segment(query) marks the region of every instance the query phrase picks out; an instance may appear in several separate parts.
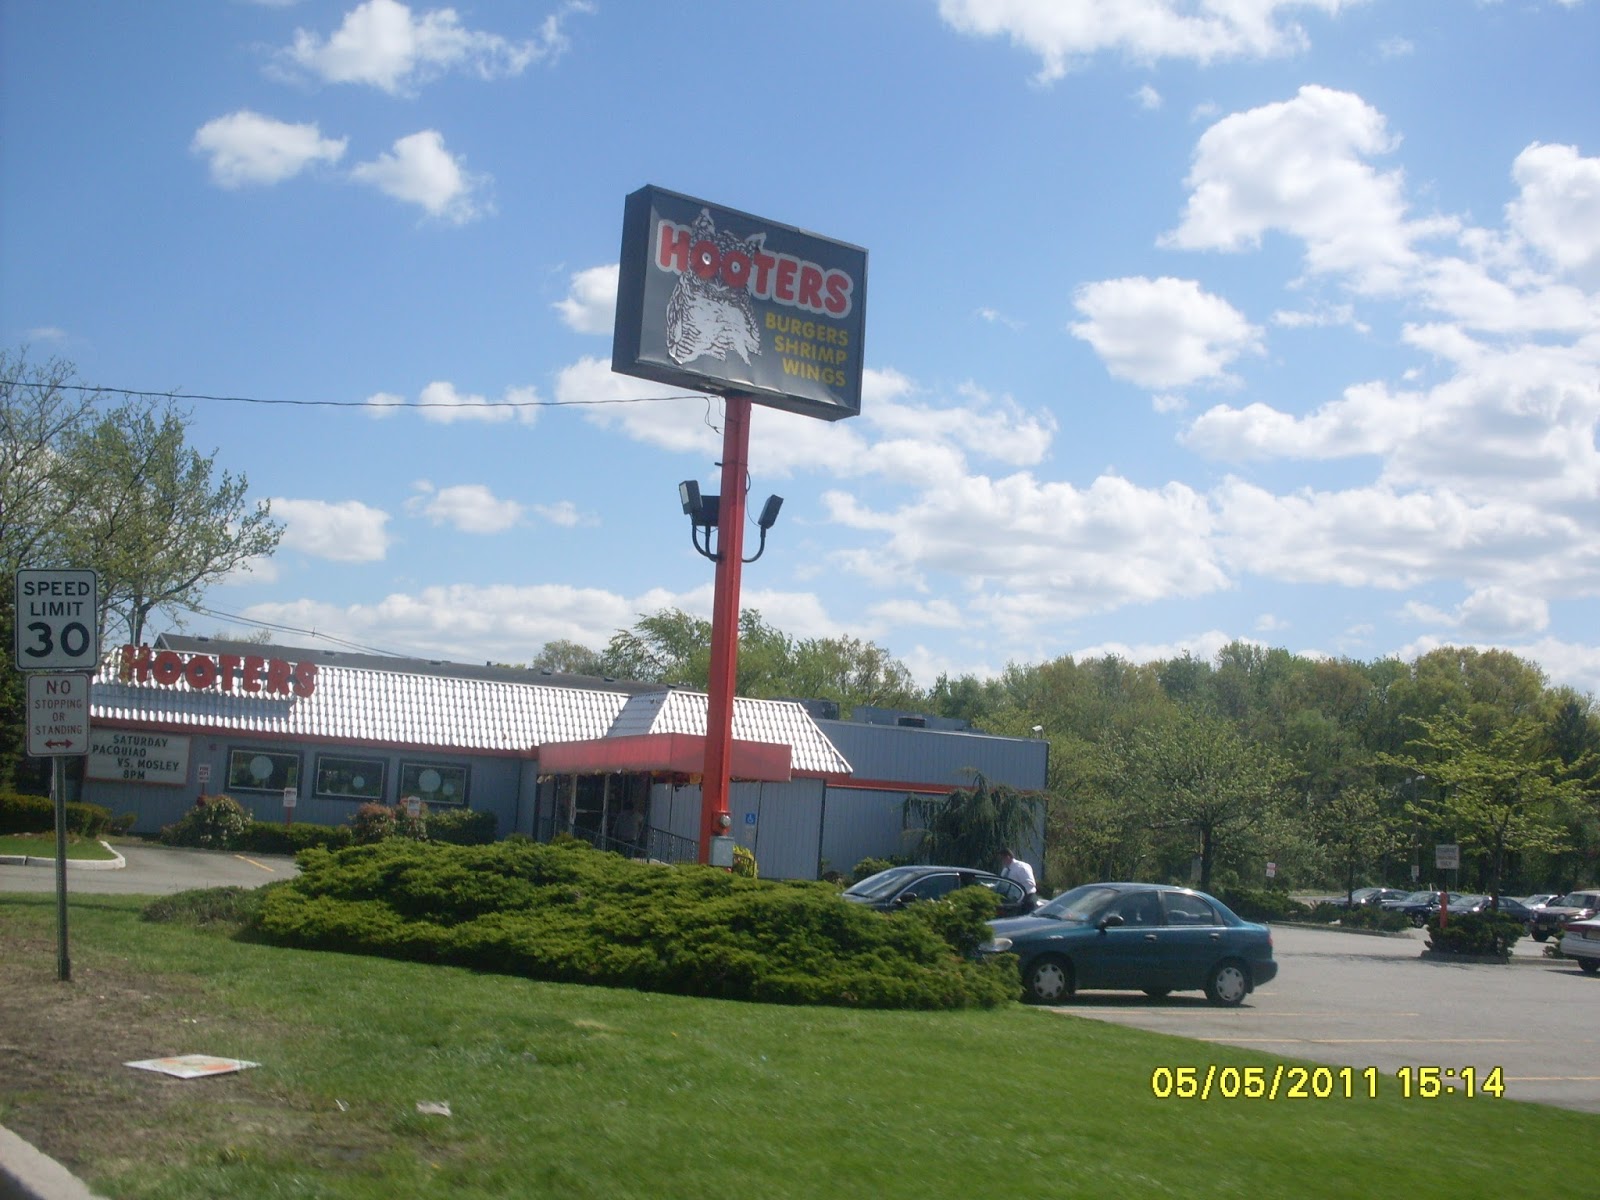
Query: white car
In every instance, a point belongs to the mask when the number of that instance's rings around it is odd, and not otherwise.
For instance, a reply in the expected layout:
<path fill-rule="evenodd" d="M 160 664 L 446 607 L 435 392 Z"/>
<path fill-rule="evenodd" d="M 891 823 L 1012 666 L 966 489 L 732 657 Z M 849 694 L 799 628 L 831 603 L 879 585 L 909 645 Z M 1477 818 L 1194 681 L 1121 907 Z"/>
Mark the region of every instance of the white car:
<path fill-rule="evenodd" d="M 1589 974 L 1600 972 L 1600 918 L 1572 921 L 1567 924 L 1560 943 L 1560 947 L 1563 955 L 1576 961 L 1584 973 Z"/>

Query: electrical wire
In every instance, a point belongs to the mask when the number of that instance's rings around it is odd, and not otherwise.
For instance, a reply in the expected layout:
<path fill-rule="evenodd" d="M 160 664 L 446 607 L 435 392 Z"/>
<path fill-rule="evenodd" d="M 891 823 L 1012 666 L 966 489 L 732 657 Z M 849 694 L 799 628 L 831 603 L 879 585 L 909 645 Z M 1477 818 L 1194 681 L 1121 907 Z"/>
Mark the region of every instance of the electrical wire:
<path fill-rule="evenodd" d="M 703 393 L 686 393 L 663 396 L 567 400 L 516 400 L 462 402 L 446 401 L 403 401 L 396 403 L 374 403 L 368 400 L 356 401 L 279 399 L 226 395 L 154 391 L 104 386 L 64 384 L 52 384 L 56 389 L 136 398 L 237 403 L 282 406 L 362 408 L 383 411 L 430 408 L 465 409 L 497 409 L 548 408 L 652 403 L 674 400 L 707 398 Z M 35 381 L 0 378 L 0 387 L 30 387 Z"/>

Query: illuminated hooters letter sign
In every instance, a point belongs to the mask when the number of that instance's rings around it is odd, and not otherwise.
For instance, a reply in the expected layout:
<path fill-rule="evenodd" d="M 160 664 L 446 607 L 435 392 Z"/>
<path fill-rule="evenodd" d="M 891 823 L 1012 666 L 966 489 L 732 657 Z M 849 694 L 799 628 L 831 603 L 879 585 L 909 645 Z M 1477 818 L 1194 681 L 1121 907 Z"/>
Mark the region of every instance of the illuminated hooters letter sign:
<path fill-rule="evenodd" d="M 866 250 L 650 186 L 626 197 L 612 370 L 693 390 L 746 393 L 757 403 L 830 420 L 859 414 L 866 283 Z"/>

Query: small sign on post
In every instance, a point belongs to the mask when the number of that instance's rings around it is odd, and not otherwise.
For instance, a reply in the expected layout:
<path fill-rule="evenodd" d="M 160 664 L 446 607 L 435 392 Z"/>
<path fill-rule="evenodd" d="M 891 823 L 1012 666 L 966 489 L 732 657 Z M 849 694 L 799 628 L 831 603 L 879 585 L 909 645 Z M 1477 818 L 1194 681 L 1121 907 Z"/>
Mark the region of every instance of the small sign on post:
<path fill-rule="evenodd" d="M 1460 865 L 1460 849 L 1459 844 L 1436 844 L 1436 868 L 1443 870 L 1458 870 Z"/>
<path fill-rule="evenodd" d="M 92 671 L 98 666 L 98 574 L 92 570 L 56 569 L 19 569 L 15 575 L 15 603 L 14 658 L 19 671 Z"/>
<path fill-rule="evenodd" d="M 297 805 L 297 788 L 293 786 L 283 788 L 283 805 L 286 825 L 292 824 L 293 811 Z"/>
<path fill-rule="evenodd" d="M 89 748 L 89 711 L 90 675 L 78 673 L 62 674 L 29 674 L 26 681 L 27 723 L 27 755 L 37 757 L 86 755 Z"/>

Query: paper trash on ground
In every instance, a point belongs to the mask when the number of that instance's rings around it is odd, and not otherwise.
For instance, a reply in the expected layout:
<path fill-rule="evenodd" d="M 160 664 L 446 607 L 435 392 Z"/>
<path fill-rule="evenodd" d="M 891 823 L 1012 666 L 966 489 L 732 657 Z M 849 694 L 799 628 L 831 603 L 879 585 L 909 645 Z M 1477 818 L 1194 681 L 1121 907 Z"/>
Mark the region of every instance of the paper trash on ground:
<path fill-rule="evenodd" d="M 193 1079 L 235 1072 L 260 1066 L 258 1062 L 196 1054 L 191 1054 L 123 1063 L 127 1067 L 163 1073 L 181 1079 Z"/>
<path fill-rule="evenodd" d="M 415 1107 L 418 1113 L 430 1115 L 452 1116 L 449 1102 L 427 1101 L 418 1101 Z"/>

